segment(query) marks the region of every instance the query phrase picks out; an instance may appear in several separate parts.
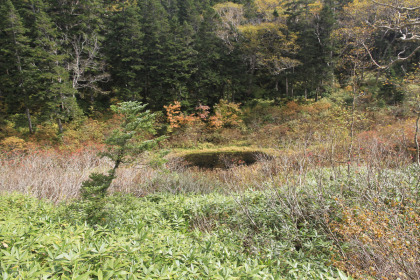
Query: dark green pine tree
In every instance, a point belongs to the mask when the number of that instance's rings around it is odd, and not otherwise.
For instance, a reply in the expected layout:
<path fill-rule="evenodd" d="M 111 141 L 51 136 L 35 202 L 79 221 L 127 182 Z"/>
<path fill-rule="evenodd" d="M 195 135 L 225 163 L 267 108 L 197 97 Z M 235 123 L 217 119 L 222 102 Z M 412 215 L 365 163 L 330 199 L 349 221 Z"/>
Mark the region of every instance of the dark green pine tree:
<path fill-rule="evenodd" d="M 167 90 L 165 95 L 158 101 L 162 104 L 175 100 L 181 101 L 188 106 L 190 105 L 190 96 L 191 76 L 196 70 L 193 63 L 196 52 L 193 48 L 194 41 L 193 36 L 194 32 L 191 26 L 186 22 L 179 24 L 179 21 L 174 19 L 170 21 L 170 34 L 167 39 L 165 46 L 166 52 L 163 62 L 166 71 L 163 82 L 164 86 Z"/>
<path fill-rule="evenodd" d="M 10 0 L 1 0 L 0 3 L 0 84 L 0 90 L 5 96 L 5 102 L 9 109 L 9 113 L 16 113 L 21 110 L 24 110 L 27 120 L 30 133 L 34 133 L 31 116 L 31 109 L 36 106 L 37 98 L 39 74 L 34 59 L 34 52 L 30 44 L 30 39 L 26 36 L 27 31 L 24 26 L 21 17 Z"/>
<path fill-rule="evenodd" d="M 130 100 L 132 101 L 141 100 L 144 84 L 141 78 L 142 72 L 144 69 L 143 58 L 145 47 L 143 44 L 144 36 L 141 26 L 141 19 L 140 10 L 138 6 L 129 2 L 125 2 L 114 6 L 114 11 L 110 16 L 107 26 L 108 31 L 106 41 L 107 61 L 110 67 L 112 93 L 119 99 L 126 101 Z"/>
<path fill-rule="evenodd" d="M 322 59 L 321 70 L 322 75 L 324 78 L 324 86 L 331 86 L 334 82 L 334 58 L 333 53 L 335 52 L 335 48 L 331 36 L 333 31 L 336 24 L 336 19 L 334 13 L 334 1 L 326 1 L 323 6 L 321 11 L 319 20 L 317 23 L 317 36 Z"/>
<path fill-rule="evenodd" d="M 168 73 L 167 66 L 165 61 L 169 55 L 167 46 L 168 46 L 167 40 L 171 37 L 169 33 L 170 29 L 167 13 L 159 0 L 145 0 L 138 3 L 141 15 L 141 30 L 144 35 L 143 43 L 144 49 L 142 56 L 142 64 L 143 66 L 137 78 L 142 86 L 142 101 L 156 108 L 162 105 L 162 103 L 158 101 L 167 97 L 168 87 L 165 83 L 165 77 Z"/>
<path fill-rule="evenodd" d="M 163 5 L 167 11 L 169 27 L 169 33 L 165 45 L 165 54 L 162 64 L 167 70 L 164 76 L 163 84 L 166 91 L 159 102 L 164 104 L 174 100 L 180 101 L 185 105 L 190 107 L 190 105 L 195 106 L 196 102 L 193 99 L 193 83 L 191 77 L 197 69 L 194 64 L 197 53 L 194 48 L 195 42 L 194 38 L 201 20 L 197 7 L 201 1 L 186 0 L 184 1 L 162 1 Z"/>
<path fill-rule="evenodd" d="M 188 0 L 177 0 L 178 12 L 178 20 L 181 25 L 188 23 L 192 28 L 197 29 L 199 25 L 200 18 L 200 14 L 197 7 L 201 1 Z"/>
<path fill-rule="evenodd" d="M 34 53 L 34 57 L 39 71 L 39 99 L 43 101 L 42 112 L 45 117 L 52 118 L 57 122 L 59 133 L 63 132 L 62 122 L 76 118 L 82 114 L 78 106 L 75 97 L 77 91 L 72 87 L 72 83 L 69 79 L 69 72 L 64 68 L 66 56 L 62 54 L 62 50 L 59 41 L 59 36 L 58 31 L 46 12 L 47 8 L 46 4 L 41 0 L 32 0 L 24 3 L 26 3 L 26 16 L 28 24 L 31 28 L 30 33 Z"/>
<path fill-rule="evenodd" d="M 297 42 L 300 48 L 295 58 L 303 63 L 294 69 L 292 74 L 290 71 L 286 73 L 300 94 L 306 97 L 320 97 L 333 80 L 332 51 L 332 44 L 330 39 L 330 35 L 335 21 L 330 7 L 326 3 L 321 11 L 319 17 L 312 17 L 309 13 L 309 6 L 313 1 L 302 0 L 290 4 L 288 11 L 289 11 L 288 26 L 290 30 L 299 34 Z"/>
<path fill-rule="evenodd" d="M 195 41 L 194 48 L 197 54 L 195 57 L 194 66 L 197 69 L 190 80 L 193 84 L 191 97 L 196 102 L 211 105 L 217 103 L 220 99 L 224 98 L 232 101 L 241 102 L 245 100 L 246 88 L 247 83 L 246 66 L 243 62 L 240 51 L 237 49 L 230 51 L 216 34 L 215 13 L 208 2 L 207 6 L 203 7 L 202 16 L 203 18 L 195 35 L 194 40 Z"/>

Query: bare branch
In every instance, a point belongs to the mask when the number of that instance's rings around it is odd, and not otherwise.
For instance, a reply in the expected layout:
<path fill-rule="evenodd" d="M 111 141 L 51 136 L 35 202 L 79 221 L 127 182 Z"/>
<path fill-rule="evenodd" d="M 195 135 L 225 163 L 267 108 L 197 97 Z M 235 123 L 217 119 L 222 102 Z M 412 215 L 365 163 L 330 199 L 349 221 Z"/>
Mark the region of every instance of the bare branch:
<path fill-rule="evenodd" d="M 413 11 L 420 10 L 420 6 L 416 7 L 404 7 L 396 6 L 389 4 L 378 2 L 374 0 L 370 0 L 374 3 L 378 5 L 387 7 L 392 8 L 400 12 L 408 12 Z"/>
<path fill-rule="evenodd" d="M 379 65 L 375 60 L 372 55 L 370 51 L 366 45 L 364 44 L 366 43 L 362 43 L 363 46 L 369 55 L 369 56 L 371 60 L 378 68 L 382 69 L 386 69 L 387 67 Z"/>
<path fill-rule="evenodd" d="M 365 48 L 369 55 L 371 60 L 378 68 L 383 69 L 387 69 L 394 65 L 395 64 L 409 59 L 413 56 L 414 56 L 416 52 L 420 50 L 420 45 L 407 56 L 406 57 L 402 57 L 399 55 L 402 55 L 405 51 L 405 50 L 400 52 L 398 55 L 397 59 L 394 60 L 389 63 L 390 64 L 385 65 L 381 65 L 376 62 L 372 56 L 371 53 L 366 45 L 363 42 L 363 47 Z"/>

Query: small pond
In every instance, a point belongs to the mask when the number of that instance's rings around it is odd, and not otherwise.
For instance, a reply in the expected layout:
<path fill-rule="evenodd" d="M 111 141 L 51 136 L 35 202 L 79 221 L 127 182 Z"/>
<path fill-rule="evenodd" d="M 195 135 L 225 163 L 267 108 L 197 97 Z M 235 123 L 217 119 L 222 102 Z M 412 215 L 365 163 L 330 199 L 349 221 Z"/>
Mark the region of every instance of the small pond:
<path fill-rule="evenodd" d="M 239 165 L 250 165 L 255 163 L 261 159 L 273 158 L 266 153 L 259 151 L 212 151 L 210 152 L 203 152 L 189 153 L 181 157 L 187 162 L 190 167 L 197 166 L 195 167 L 210 169 L 218 168 L 227 169 Z"/>

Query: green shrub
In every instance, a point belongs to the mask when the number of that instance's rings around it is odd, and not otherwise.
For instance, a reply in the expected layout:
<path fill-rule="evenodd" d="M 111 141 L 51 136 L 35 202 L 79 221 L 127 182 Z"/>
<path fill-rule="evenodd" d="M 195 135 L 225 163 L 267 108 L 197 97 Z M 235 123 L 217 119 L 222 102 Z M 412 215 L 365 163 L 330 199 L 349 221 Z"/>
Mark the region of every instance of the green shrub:
<path fill-rule="evenodd" d="M 86 220 L 90 223 L 98 223 L 103 216 L 104 206 L 105 202 L 104 199 L 112 182 L 115 177 L 116 171 L 121 164 L 129 162 L 131 158 L 153 148 L 160 141 L 164 139 L 164 136 L 145 140 L 147 134 L 154 134 L 157 132 L 153 129 L 155 114 L 150 113 L 150 111 L 144 111 L 146 106 L 138 102 L 124 102 L 116 106 L 110 106 L 115 113 L 122 115 L 122 122 L 119 128 L 112 131 L 109 137 L 105 140 L 106 148 L 106 152 L 102 152 L 102 156 L 107 157 L 112 160 L 114 164 L 113 168 L 109 170 L 107 175 L 95 173 L 92 173 L 89 180 L 83 182 L 81 190 L 82 201 L 80 205 L 86 214 Z"/>

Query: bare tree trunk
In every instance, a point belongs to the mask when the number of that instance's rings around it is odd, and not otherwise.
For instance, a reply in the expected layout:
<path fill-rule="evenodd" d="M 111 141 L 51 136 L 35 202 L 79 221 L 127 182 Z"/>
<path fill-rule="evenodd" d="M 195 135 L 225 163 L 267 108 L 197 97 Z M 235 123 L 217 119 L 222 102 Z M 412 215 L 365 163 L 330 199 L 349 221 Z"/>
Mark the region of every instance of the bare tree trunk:
<path fill-rule="evenodd" d="M 25 108 L 25 112 L 28 122 L 29 131 L 32 135 L 34 132 L 33 127 L 32 125 L 30 112 L 28 107 Z"/>
<path fill-rule="evenodd" d="M 289 97 L 289 89 L 288 82 L 288 78 L 286 75 L 286 81 L 285 79 L 286 85 L 286 96 Z"/>
<path fill-rule="evenodd" d="M 353 158 L 353 154 L 352 156 L 353 150 L 353 142 L 354 134 L 355 110 L 355 104 L 356 96 L 354 92 L 353 94 L 352 110 L 351 117 L 350 136 L 350 144 L 348 152 L 348 163 L 347 161 L 348 169 L 348 173 L 350 176 L 350 168 Z"/>
<path fill-rule="evenodd" d="M 293 99 L 294 97 L 294 86 L 293 88 L 294 85 L 292 81 L 291 88 L 291 93 Z M 296 68 L 292 67 L 292 72 L 294 76 L 294 71 L 295 69 Z"/>
<path fill-rule="evenodd" d="M 336 178 L 336 174 L 334 158 L 335 150 L 335 141 L 336 141 L 335 137 L 335 132 L 333 131 L 331 139 L 330 154 L 330 163 L 332 171 L 333 171 L 332 174 L 333 177 L 332 178 L 334 181 Z"/>
<path fill-rule="evenodd" d="M 353 69 L 353 97 L 352 104 L 351 117 L 350 136 L 350 144 L 348 152 L 348 164 L 347 162 L 348 168 L 348 176 L 350 176 L 350 168 L 353 158 L 353 154 L 352 156 L 353 150 L 353 143 L 354 133 L 355 113 L 355 108 L 356 98 L 357 88 L 356 73 L 356 69 Z"/>
<path fill-rule="evenodd" d="M 250 73 L 250 75 L 248 77 L 248 88 L 247 93 L 246 91 L 247 96 L 251 96 L 252 94 L 252 88 L 253 88 L 252 86 L 254 81 L 255 67 L 252 66 Z"/>
<path fill-rule="evenodd" d="M 291 89 L 291 93 L 293 99 L 294 97 L 294 89 L 293 84 L 292 82 Z"/>
<path fill-rule="evenodd" d="M 62 132 L 63 134 L 63 129 L 62 122 L 60 118 L 57 118 L 57 122 L 59 130 L 60 135 Z"/>

